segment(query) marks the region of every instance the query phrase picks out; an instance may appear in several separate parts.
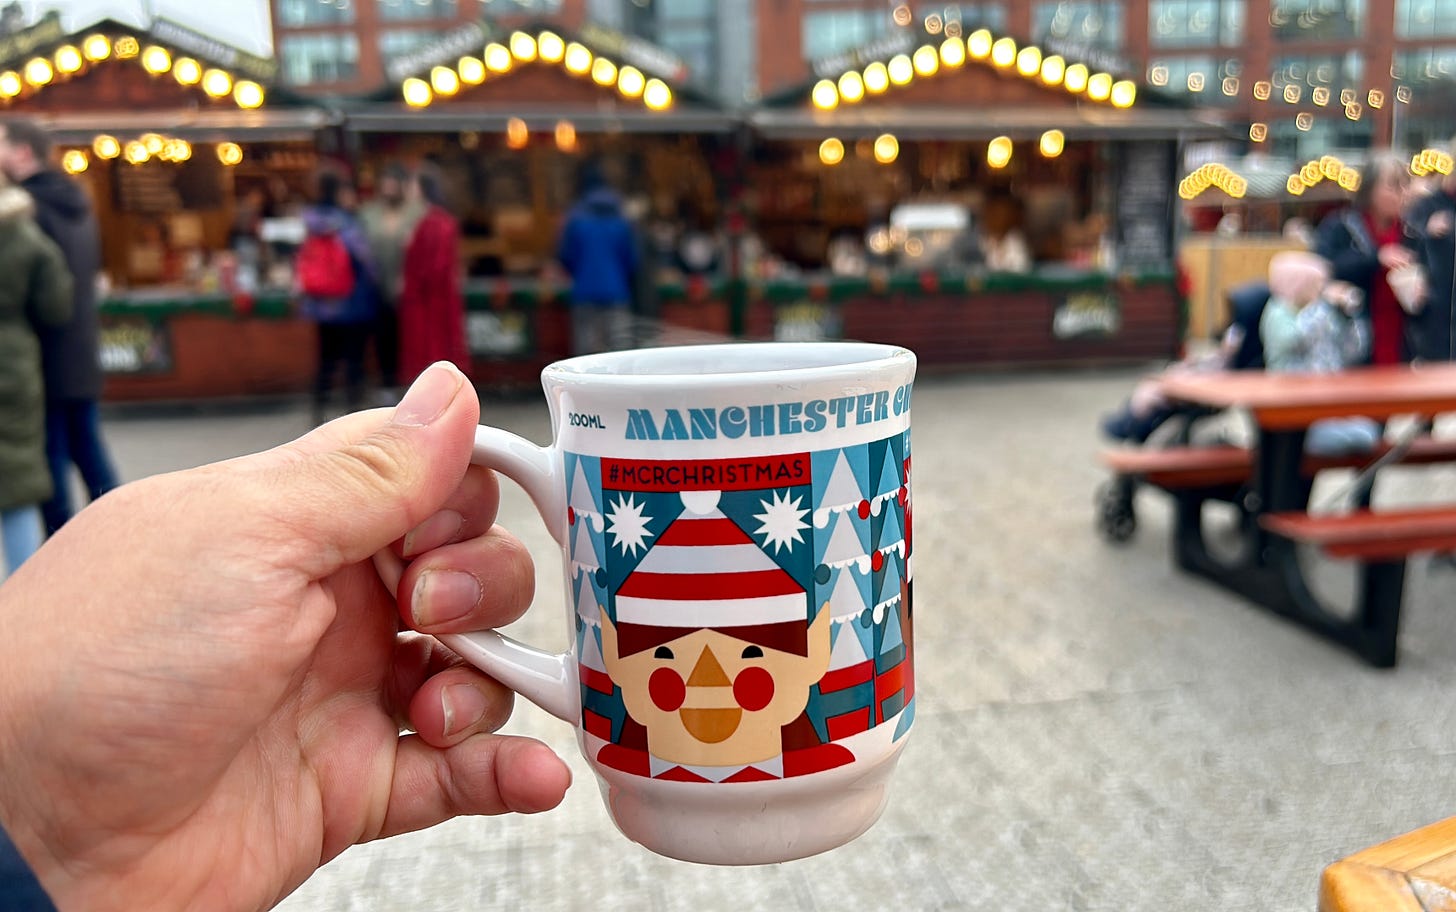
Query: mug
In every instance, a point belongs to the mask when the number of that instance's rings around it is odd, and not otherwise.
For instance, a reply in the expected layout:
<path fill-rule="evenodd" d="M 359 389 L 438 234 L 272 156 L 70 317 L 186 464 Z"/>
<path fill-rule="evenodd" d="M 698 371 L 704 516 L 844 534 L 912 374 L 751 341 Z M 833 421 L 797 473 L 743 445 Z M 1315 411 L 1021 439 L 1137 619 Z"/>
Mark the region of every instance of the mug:
<path fill-rule="evenodd" d="M 611 817 L 625 836 L 664 856 L 710 864 L 760 864 L 804 857 L 842 845 L 869 829 L 885 807 L 888 782 L 914 717 L 910 414 L 915 355 L 900 347 L 859 343 L 759 343 L 649 349 L 584 356 L 552 364 L 542 374 L 554 426 L 554 443 L 545 449 L 497 428 L 479 427 L 472 459 L 513 479 L 529 494 L 561 549 L 572 647 L 565 655 L 544 653 L 492 631 L 440 637 L 467 660 L 550 713 L 576 726 L 579 746 L 598 779 Z"/>

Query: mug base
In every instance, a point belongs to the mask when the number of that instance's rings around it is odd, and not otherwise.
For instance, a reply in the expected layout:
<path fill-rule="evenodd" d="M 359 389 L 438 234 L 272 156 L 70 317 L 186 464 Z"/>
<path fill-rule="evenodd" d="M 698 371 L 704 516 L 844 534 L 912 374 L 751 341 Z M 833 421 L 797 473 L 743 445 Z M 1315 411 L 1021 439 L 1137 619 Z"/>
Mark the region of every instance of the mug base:
<path fill-rule="evenodd" d="M 593 764 L 610 814 L 622 834 L 655 853 L 678 860 L 711 865 L 755 865 L 777 863 L 808 857 L 846 844 L 867 831 L 881 815 L 887 803 L 889 781 L 904 741 L 871 765 L 862 763 L 798 778 L 762 782 L 702 784 L 649 779 Z"/>

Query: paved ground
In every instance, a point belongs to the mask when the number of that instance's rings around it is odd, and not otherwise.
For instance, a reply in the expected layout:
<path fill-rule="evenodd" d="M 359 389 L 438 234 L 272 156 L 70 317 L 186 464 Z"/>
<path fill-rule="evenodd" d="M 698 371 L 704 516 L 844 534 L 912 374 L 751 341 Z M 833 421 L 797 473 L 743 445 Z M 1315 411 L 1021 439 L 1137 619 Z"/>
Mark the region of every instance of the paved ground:
<path fill-rule="evenodd" d="M 572 759 L 578 781 L 560 810 L 531 818 L 467 820 L 346 852 L 283 904 L 287 910 L 587 909 L 713 912 L 717 910 L 1279 910 L 1312 909 L 1321 866 L 1353 850 L 1456 812 L 1456 711 L 1450 670 L 1456 662 L 1456 574 L 1412 565 L 1400 668 L 1377 672 L 1306 634 L 1172 570 L 1167 556 L 1167 510 L 1150 494 L 1140 502 L 1142 529 L 1131 547 L 1109 548 L 1091 530 L 1095 417 L 1130 388 L 1132 373 L 922 378 L 915 411 L 919 712 L 884 819 L 857 843 L 815 859 L 756 869 L 712 869 L 660 859 L 622 839 L 610 825 L 568 727 L 525 705 L 511 729 L 539 736 Z M 305 410 L 291 405 L 221 413 L 111 416 L 106 429 L 125 475 L 133 477 L 247 452 L 305 430 Z M 544 647 L 565 647 L 555 560 L 542 560 L 538 606 L 512 633 Z M 1384 481 L 1376 499 L 1456 492 L 1456 473 L 1427 470 Z M 544 406 L 525 402 L 487 405 L 487 420 L 545 442 Z M 545 556 L 549 542 L 523 494 L 510 490 L 502 518 Z"/>

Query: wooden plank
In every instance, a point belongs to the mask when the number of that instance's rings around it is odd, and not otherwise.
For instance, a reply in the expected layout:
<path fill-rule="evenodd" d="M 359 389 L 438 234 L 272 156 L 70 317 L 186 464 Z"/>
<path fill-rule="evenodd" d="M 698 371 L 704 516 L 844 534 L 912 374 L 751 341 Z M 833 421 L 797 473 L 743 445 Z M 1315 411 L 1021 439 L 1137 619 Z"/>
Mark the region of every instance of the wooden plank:
<path fill-rule="evenodd" d="M 1420 903 L 1403 873 L 1346 859 L 1335 863 L 1326 868 L 1321 878 L 1318 912 L 1427 912 Z"/>
<path fill-rule="evenodd" d="M 1346 859 L 1335 863 L 1325 869 L 1321 877 L 1318 912 L 1427 912 L 1414 893 L 1408 880 L 1403 873 Z"/>
<path fill-rule="evenodd" d="M 1155 486 L 1169 489 L 1237 485 L 1251 479 L 1253 470 L 1253 453 L 1249 450 L 1235 445 L 1179 447 L 1160 449 L 1109 449 L 1102 453 L 1102 462 L 1117 474 L 1142 477 Z M 1308 456 L 1302 463 L 1302 472 L 1308 477 L 1332 469 L 1359 469 L 1384 456 L 1392 447 L 1387 442 L 1368 452 L 1335 456 Z M 1456 462 L 1456 439 L 1421 438 L 1413 442 L 1398 464 L 1411 465 Z"/>
<path fill-rule="evenodd" d="M 1456 816 L 1429 825 L 1360 851 L 1327 867 L 1321 877 L 1319 909 L 1323 912 L 1433 912 L 1456 909 Z"/>
<path fill-rule="evenodd" d="M 1456 816 L 1436 822 L 1359 851 L 1344 860 L 1400 871 L 1406 873 L 1421 868 L 1456 852 Z"/>
<path fill-rule="evenodd" d="M 1417 367 L 1377 367 L 1353 369 L 1333 374 L 1291 374 L 1259 372 L 1225 372 L 1166 374 L 1160 381 L 1160 388 L 1170 399 L 1220 408 L 1244 407 L 1253 411 L 1263 427 L 1281 429 L 1304 427 L 1317 418 L 1363 415 L 1380 419 L 1400 414 L 1456 411 L 1456 365 L 1442 364 Z"/>
<path fill-rule="evenodd" d="M 1318 545 L 1343 545 L 1374 541 L 1432 537 L 1439 538 L 1456 536 L 1456 504 L 1395 510 L 1360 510 L 1345 514 L 1315 515 L 1299 512 L 1282 512 L 1260 516 L 1260 522 L 1265 528 L 1285 537 Z"/>

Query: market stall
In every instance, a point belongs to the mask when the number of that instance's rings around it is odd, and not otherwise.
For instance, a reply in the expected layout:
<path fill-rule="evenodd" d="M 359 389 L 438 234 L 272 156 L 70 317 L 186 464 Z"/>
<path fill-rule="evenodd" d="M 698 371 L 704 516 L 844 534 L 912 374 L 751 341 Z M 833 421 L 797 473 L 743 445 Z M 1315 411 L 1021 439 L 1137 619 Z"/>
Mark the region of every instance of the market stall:
<path fill-rule="evenodd" d="M 737 161 L 736 120 L 680 85 L 687 67 L 671 53 L 642 41 L 592 26 L 574 34 L 546 25 L 499 33 L 487 23 L 470 23 L 389 65 L 393 86 L 371 102 L 349 106 L 346 123 L 357 139 L 358 174 L 365 195 L 378 172 L 392 163 L 430 162 L 441 171 L 455 215 L 461 219 L 469 317 L 468 334 L 479 381 L 494 384 L 524 382 L 534 386 L 540 366 L 569 353 L 564 280 L 553 271 L 561 224 L 588 180 L 604 180 L 622 195 L 625 211 L 639 227 L 645 269 L 635 307 L 646 326 L 683 326 L 726 335 L 730 331 L 723 197 Z"/>
<path fill-rule="evenodd" d="M 323 110 L 298 104 L 272 85 L 275 64 L 162 18 L 142 29 L 105 19 L 73 35 L 54 14 L 0 40 L 0 109 L 33 118 L 52 132 L 60 164 L 87 190 L 95 208 L 102 239 L 102 357 L 109 399 L 252 393 L 297 388 L 309 375 L 288 352 L 310 349 L 309 327 L 291 321 L 238 319 L 254 312 L 284 317 L 287 276 L 269 274 L 270 265 L 263 256 L 239 257 L 240 222 L 265 216 L 263 200 L 280 210 L 301 195 L 316 159 L 319 136 L 333 121 Z"/>
<path fill-rule="evenodd" d="M 1191 137 L 1218 135 L 1221 128 L 1190 110 L 1144 94 L 1134 82 L 980 29 L 964 37 L 926 34 L 820 63 L 814 84 L 766 104 L 749 117 L 757 138 L 746 204 L 754 230 L 744 260 L 747 333 L 789 337 L 867 338 L 904 344 L 921 353 L 923 363 L 947 365 L 1054 363 L 1135 360 L 1172 356 L 1182 343 L 1182 311 L 1174 275 L 1174 198 L 1179 143 Z"/>

